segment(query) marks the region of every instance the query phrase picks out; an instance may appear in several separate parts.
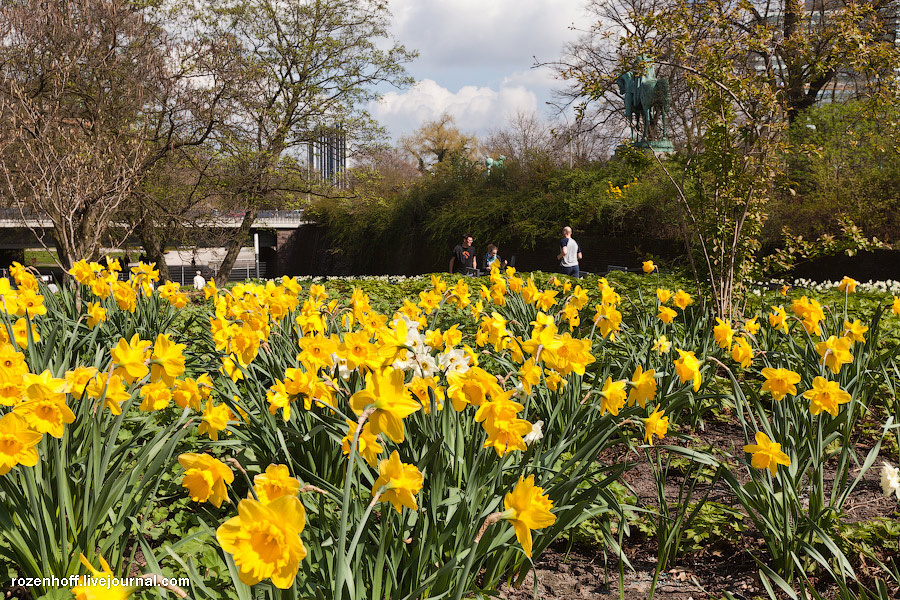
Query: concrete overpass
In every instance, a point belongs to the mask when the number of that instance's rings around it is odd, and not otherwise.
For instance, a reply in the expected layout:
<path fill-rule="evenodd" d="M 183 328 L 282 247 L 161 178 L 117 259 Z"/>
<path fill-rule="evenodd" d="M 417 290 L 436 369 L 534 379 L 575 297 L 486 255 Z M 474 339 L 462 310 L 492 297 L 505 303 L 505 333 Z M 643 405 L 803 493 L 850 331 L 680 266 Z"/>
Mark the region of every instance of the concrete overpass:
<path fill-rule="evenodd" d="M 251 226 L 251 241 L 256 233 L 259 239 L 261 269 L 263 273 L 272 276 L 293 273 L 292 262 L 299 260 L 297 240 L 299 229 L 312 223 L 306 219 L 305 210 L 261 210 Z M 37 230 L 45 235 L 45 244 L 53 246 L 53 223 L 47 216 L 34 214 L 21 215 L 16 209 L 0 209 L 0 262 L 7 263 L 20 258 L 5 258 L 18 256 L 23 250 L 42 246 L 32 230 Z M 212 211 L 192 217 L 190 227 L 223 230 L 239 228 L 244 218 L 244 211 Z M 141 244 L 133 239 L 122 250 L 139 249 Z M 236 268 L 245 270 L 249 267 L 242 262 Z M 182 249 L 191 244 L 181 244 Z M 125 227 L 124 223 L 115 225 Z M 217 265 L 208 265 L 215 269 Z"/>

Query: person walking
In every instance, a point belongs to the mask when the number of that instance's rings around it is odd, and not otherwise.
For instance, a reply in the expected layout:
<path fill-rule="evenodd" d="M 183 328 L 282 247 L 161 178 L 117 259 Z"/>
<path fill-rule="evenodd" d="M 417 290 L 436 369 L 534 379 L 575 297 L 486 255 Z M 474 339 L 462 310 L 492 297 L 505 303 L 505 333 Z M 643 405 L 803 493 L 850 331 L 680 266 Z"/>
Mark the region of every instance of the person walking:
<path fill-rule="evenodd" d="M 575 277 L 580 277 L 579 266 L 579 262 L 582 258 L 582 253 L 578 244 L 572 237 L 572 229 L 567 226 L 562 229 L 563 237 L 560 241 L 560 251 L 557 257 L 560 261 L 561 273 Z"/>
<path fill-rule="evenodd" d="M 474 238 L 469 234 L 463 234 L 461 243 L 454 247 L 449 266 L 449 271 L 451 274 L 456 273 L 466 274 L 467 269 L 472 269 L 473 273 L 477 269 L 477 265 L 475 253 L 475 249 L 473 245 Z"/>

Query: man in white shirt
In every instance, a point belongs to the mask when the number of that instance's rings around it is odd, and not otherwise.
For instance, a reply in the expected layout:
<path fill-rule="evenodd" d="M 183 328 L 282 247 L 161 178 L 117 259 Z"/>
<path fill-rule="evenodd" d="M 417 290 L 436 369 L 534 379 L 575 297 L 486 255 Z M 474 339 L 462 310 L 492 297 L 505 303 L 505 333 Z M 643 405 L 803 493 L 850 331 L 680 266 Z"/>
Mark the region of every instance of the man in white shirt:
<path fill-rule="evenodd" d="M 572 237 L 572 229 L 567 226 L 563 228 L 563 237 L 560 241 L 560 252 L 557 257 L 560 261 L 561 273 L 575 277 L 580 277 L 579 268 L 579 260 L 583 257 L 578 244 Z"/>
<path fill-rule="evenodd" d="M 205 278 L 201 275 L 201 271 L 198 270 L 193 280 L 193 285 L 196 290 L 201 291 L 205 288 L 206 282 Z"/>

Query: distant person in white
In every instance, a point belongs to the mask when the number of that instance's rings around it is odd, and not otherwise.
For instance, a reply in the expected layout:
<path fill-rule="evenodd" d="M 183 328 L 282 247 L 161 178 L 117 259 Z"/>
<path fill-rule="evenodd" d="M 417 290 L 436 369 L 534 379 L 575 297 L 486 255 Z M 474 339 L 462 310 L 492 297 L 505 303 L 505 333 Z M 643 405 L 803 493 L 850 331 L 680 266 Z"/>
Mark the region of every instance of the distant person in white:
<path fill-rule="evenodd" d="M 583 257 L 578 244 L 572 237 L 572 229 L 567 226 L 563 228 L 563 237 L 560 241 L 560 252 L 557 257 L 560 261 L 561 273 L 575 277 L 579 277 L 579 260 Z"/>
<path fill-rule="evenodd" d="M 205 278 L 201 275 L 201 271 L 198 270 L 193 280 L 193 285 L 196 290 L 201 291 L 205 288 L 206 284 Z"/>

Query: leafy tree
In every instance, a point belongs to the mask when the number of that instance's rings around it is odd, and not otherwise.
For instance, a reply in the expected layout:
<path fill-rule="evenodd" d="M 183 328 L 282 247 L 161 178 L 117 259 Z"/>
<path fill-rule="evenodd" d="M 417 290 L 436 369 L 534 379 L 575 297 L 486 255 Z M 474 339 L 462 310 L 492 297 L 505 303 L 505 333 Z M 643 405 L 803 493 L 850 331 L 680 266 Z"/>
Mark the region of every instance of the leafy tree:
<path fill-rule="evenodd" d="M 614 63 L 608 50 L 598 66 L 588 61 L 574 61 L 565 72 L 587 100 L 609 102 L 613 99 L 611 75 L 636 66 L 639 55 L 648 55 L 670 70 L 688 92 L 685 96 L 695 138 L 672 160 L 653 155 L 667 175 L 679 201 L 682 234 L 698 284 L 708 282 L 716 312 L 726 317 L 733 313 L 735 288 L 757 271 L 759 240 L 778 175 L 785 171 L 786 130 L 804 104 L 790 89 L 795 84 L 783 79 L 795 73 L 776 60 L 775 52 L 790 53 L 789 60 L 802 60 L 807 67 L 800 70 L 806 77 L 826 76 L 829 65 L 862 74 L 879 74 L 897 64 L 900 54 L 894 45 L 886 42 L 886 33 L 874 5 L 841 5 L 810 18 L 809 22 L 828 29 L 785 29 L 784 15 L 755 21 L 755 5 L 721 0 L 667 0 L 663 2 L 633 0 L 632 9 L 619 14 L 626 35 L 605 29 L 603 22 L 593 31 L 599 41 L 619 37 Z M 894 79 L 877 81 L 889 92 Z M 827 31 L 828 35 L 817 43 L 814 31 Z M 813 89 L 817 83 L 807 78 L 803 90 Z M 768 53 L 770 60 L 761 62 L 753 58 Z M 785 14 L 801 9 L 792 3 Z"/>
<path fill-rule="evenodd" d="M 325 132 L 339 133 L 356 142 L 367 140 L 379 132 L 362 105 L 377 96 L 372 86 L 384 82 L 400 85 L 410 83 L 402 65 L 416 55 L 391 40 L 388 32 L 389 16 L 386 3 L 376 0 L 306 0 L 278 4 L 265 0 L 237 0 L 227 3 L 209 1 L 203 7 L 204 20 L 211 36 L 229 39 L 235 49 L 234 58 L 240 77 L 227 100 L 228 120 L 216 137 L 217 150 L 231 165 L 230 191 L 245 211 L 243 221 L 230 243 L 217 276 L 217 283 L 225 282 L 262 204 L 280 196 L 304 197 L 308 193 L 326 193 L 303 175 L 306 169 L 296 168 L 289 179 L 283 174 L 298 162 L 295 157 L 307 144 L 313 143 Z"/>
<path fill-rule="evenodd" d="M 445 168 L 456 158 L 464 158 L 471 161 L 477 160 L 478 142 L 474 136 L 464 134 L 457 127 L 454 118 L 445 112 L 436 120 L 423 123 L 413 134 L 401 138 L 400 147 L 415 159 L 421 172 L 427 172 L 439 168 Z"/>
<path fill-rule="evenodd" d="M 735 68 L 764 74 L 764 84 L 777 89 L 787 119 L 792 122 L 823 95 L 838 99 L 866 96 L 891 84 L 897 59 L 897 21 L 900 4 L 897 0 L 869 0 L 858 2 L 846 0 L 780 0 L 775 2 L 699 3 L 696 10 L 709 18 L 704 22 L 694 21 L 693 40 L 724 35 L 743 40 L 743 52 L 735 61 Z M 683 70 L 670 63 L 678 37 L 657 17 L 673 13 L 683 8 L 686 0 L 590 0 L 586 8 L 594 21 L 576 41 L 567 46 L 564 58 L 551 64 L 570 85 L 558 93 L 564 100 L 576 104 L 582 116 L 595 123 L 601 122 L 621 131 L 625 124 L 614 108 L 622 103 L 613 82 L 625 67 L 630 67 L 634 57 L 624 62 L 617 41 L 620 35 L 639 42 L 663 67 L 659 74 L 670 78 L 672 99 L 671 122 L 675 140 L 690 147 L 699 142 L 701 120 L 695 119 L 696 90 L 682 78 Z"/>
<path fill-rule="evenodd" d="M 833 231 L 842 219 L 850 219 L 868 233 L 885 240 L 900 240 L 900 192 L 896 185 L 900 172 L 900 134 L 898 128 L 900 113 L 897 105 L 885 105 L 868 99 L 843 103 L 830 103 L 810 108 L 794 124 L 789 133 L 791 148 L 787 159 L 789 177 L 780 188 L 784 190 L 775 209 L 776 221 L 790 223 L 792 232 L 811 238 Z"/>

